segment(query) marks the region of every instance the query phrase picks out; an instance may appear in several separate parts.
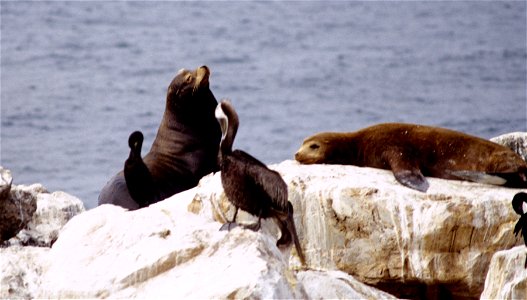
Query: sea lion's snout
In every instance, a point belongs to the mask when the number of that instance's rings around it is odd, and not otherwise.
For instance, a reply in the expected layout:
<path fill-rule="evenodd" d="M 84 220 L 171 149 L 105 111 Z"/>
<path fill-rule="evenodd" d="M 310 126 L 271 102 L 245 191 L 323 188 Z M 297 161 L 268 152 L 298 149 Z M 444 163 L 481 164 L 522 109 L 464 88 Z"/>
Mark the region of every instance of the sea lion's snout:
<path fill-rule="evenodd" d="M 199 86 L 208 85 L 209 81 L 210 71 L 208 67 L 204 65 L 196 69 L 196 82 L 195 80 L 196 86 Z"/>

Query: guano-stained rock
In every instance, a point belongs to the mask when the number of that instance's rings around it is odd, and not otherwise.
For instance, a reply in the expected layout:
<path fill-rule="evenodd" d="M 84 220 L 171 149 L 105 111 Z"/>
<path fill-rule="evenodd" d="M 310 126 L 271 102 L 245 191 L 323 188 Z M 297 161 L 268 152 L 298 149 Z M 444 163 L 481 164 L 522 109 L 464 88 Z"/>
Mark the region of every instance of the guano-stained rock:
<path fill-rule="evenodd" d="M 510 249 L 497 252 L 492 258 L 487 275 L 485 283 L 485 289 L 481 295 L 481 299 L 527 299 L 527 270 L 524 266 L 527 253 L 527 248 L 523 245 Z"/>
<path fill-rule="evenodd" d="M 37 206 L 37 200 L 35 194 L 27 190 L 20 186 L 12 186 L 9 192 L 9 196 L 0 201 L 0 242 L 2 244 L 19 233 L 31 220 Z"/>
<path fill-rule="evenodd" d="M 387 294 L 365 285 L 340 272 L 325 272 L 303 271 L 297 275 L 296 271 L 288 267 L 287 253 L 281 253 L 275 244 L 277 240 L 266 231 L 258 232 L 236 228 L 228 232 L 219 230 L 221 224 L 187 212 L 180 202 L 191 203 L 191 193 L 186 193 L 171 201 L 164 201 L 136 211 L 128 211 L 116 206 L 104 205 L 77 216 L 68 223 L 49 253 L 49 263 L 44 267 L 40 289 L 30 295 L 45 298 L 194 298 L 198 299 L 223 298 L 325 298 L 336 295 L 347 299 L 359 295 L 363 298 L 391 298 Z M 317 282 L 326 282 L 328 291 L 306 289 L 315 287 Z"/>
<path fill-rule="evenodd" d="M 512 132 L 514 133 L 509 133 L 498 136 L 491 139 L 490 140 L 494 142 L 502 145 L 507 147 L 511 149 L 520 155 L 523 159 L 527 161 L 527 132 Z"/>
<path fill-rule="evenodd" d="M 338 269 L 352 275 L 362 282 L 380 287 L 396 295 L 407 297 L 417 296 L 413 293 L 430 293 L 425 289 L 429 286 L 438 293 L 451 295 L 455 297 L 478 297 L 482 291 L 489 262 L 494 252 L 522 244 L 521 240 L 515 238 L 512 232 L 517 217 L 510 204 L 511 198 L 520 190 L 466 182 L 428 178 L 431 186 L 426 194 L 399 185 L 389 171 L 351 166 L 327 165 L 300 165 L 290 160 L 272 167 L 281 173 L 289 187 L 289 199 L 295 207 L 295 222 L 309 266 L 316 269 Z M 190 211 L 221 222 L 231 218 L 233 211 L 222 191 L 219 175 L 205 177 L 196 190 L 194 198 L 188 207 Z M 294 255 L 291 264 L 299 265 Z M 241 219 L 254 219 L 249 216 L 242 216 Z"/>

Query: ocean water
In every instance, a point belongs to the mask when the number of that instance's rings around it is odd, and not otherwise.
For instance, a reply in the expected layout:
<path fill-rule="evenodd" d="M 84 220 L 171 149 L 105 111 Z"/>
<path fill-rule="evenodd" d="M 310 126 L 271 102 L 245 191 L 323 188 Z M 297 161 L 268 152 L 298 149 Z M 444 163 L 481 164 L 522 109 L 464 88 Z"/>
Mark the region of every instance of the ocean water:
<path fill-rule="evenodd" d="M 1 91 L 0 164 L 12 171 L 15 184 L 43 183 L 50 191 L 63 190 L 82 199 L 88 208 L 96 206 L 98 193 L 107 180 L 121 169 L 128 154 L 127 138 L 132 131 L 141 130 L 145 135 L 144 154 L 155 136 L 163 111 L 167 86 L 178 70 L 206 65 L 211 69 L 211 88 L 217 99 L 229 98 L 238 110 L 241 124 L 234 147 L 246 150 L 266 163 L 276 163 L 291 158 L 305 137 L 320 131 L 351 131 L 382 122 L 411 122 L 445 127 L 487 138 L 514 131 L 527 131 L 526 69 L 526 2 L 445 1 L 421 2 L 351 2 L 339 1 L 317 2 L 92 2 L 88 1 L 2 2 L 1 7 Z"/>

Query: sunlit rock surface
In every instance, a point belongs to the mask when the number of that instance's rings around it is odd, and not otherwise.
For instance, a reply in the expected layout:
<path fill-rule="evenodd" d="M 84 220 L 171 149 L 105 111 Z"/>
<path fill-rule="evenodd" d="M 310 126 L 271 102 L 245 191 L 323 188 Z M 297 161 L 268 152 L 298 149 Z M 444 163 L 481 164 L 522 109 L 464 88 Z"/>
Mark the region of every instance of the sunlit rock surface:
<path fill-rule="evenodd" d="M 4 244 L 6 241 L 15 236 L 30 222 L 37 207 L 37 200 L 36 195 L 33 191 L 22 186 L 11 186 L 6 197 L 0 200 L 0 243 Z"/>
<path fill-rule="evenodd" d="M 340 272 L 327 272 L 303 271 L 299 273 L 288 266 L 287 253 L 283 253 L 275 246 L 276 240 L 272 235 L 236 228 L 228 232 L 218 230 L 222 224 L 179 209 L 183 201 L 189 203 L 192 198 L 189 192 L 174 199 L 153 205 L 147 208 L 130 212 L 116 206 L 104 205 L 80 215 L 67 224 L 49 254 L 49 262 L 41 279 L 40 289 L 33 295 L 37 297 L 66 298 L 91 298 L 95 297 L 124 298 L 192 298 L 196 299 L 227 298 L 249 298 L 253 299 L 272 298 L 326 298 L 331 297 L 376 299 L 394 297 L 367 286 Z M 327 284 L 323 290 L 319 289 L 321 281 Z"/>
<path fill-rule="evenodd" d="M 50 247 L 53 242 L 57 239 L 60 229 L 74 216 L 86 210 L 85 209 L 82 201 L 71 195 L 61 191 L 50 193 L 40 184 L 34 184 L 29 186 L 20 185 L 13 187 L 17 190 L 23 192 L 26 196 L 36 200 L 36 210 L 32 216 L 20 232 L 6 243 L 9 245 L 16 245 Z"/>
<path fill-rule="evenodd" d="M 491 261 L 485 283 L 485 288 L 481 296 L 481 299 L 527 299 L 527 268 L 525 268 L 525 262 L 527 254 L 527 248 L 523 245 L 511 249 L 497 252 L 493 257 Z"/>
<path fill-rule="evenodd" d="M 106 205 L 84 212 L 77 199 L 61 192 L 49 193 L 39 185 L 25 187 L 18 193 L 28 193 L 38 199 L 38 209 L 23 231 L 8 242 L 11 247 L 0 249 L 2 273 L 0 279 L 0 298 L 312 298 L 354 298 L 377 299 L 394 298 L 377 287 L 399 297 L 424 298 L 479 298 L 484 289 L 489 297 L 517 297 L 525 281 L 520 269 L 509 268 L 506 261 L 523 266 L 526 251 L 517 253 L 515 259 L 499 258 L 504 249 L 526 249 L 521 238 L 516 238 L 512 231 L 518 218 L 510 204 L 512 198 L 519 190 L 465 182 L 428 178 L 430 187 L 427 193 L 421 193 L 400 185 L 389 171 L 351 166 L 323 165 L 300 165 L 291 160 L 271 167 L 281 173 L 289 188 L 289 199 L 295 207 L 295 222 L 308 265 L 307 269 L 301 268 L 295 249 L 280 250 L 275 246 L 280 234 L 273 220 L 264 220 L 259 233 L 236 228 L 229 232 L 219 231 L 222 223 L 231 220 L 234 210 L 223 193 L 219 174 L 205 176 L 197 187 L 143 209 L 129 212 L 119 207 Z M 254 223 L 256 218 L 240 211 L 237 222 Z M 15 245 L 39 245 L 53 248 L 21 247 Z"/>
<path fill-rule="evenodd" d="M 396 182 L 391 172 L 377 169 L 332 165 L 300 165 L 292 161 L 287 161 L 273 167 L 281 173 L 289 187 L 289 198 L 295 208 L 295 222 L 309 266 L 318 269 L 338 269 L 350 274 L 362 282 L 379 287 L 401 297 L 425 297 L 431 293 L 461 297 L 478 297 L 482 291 L 489 263 L 494 252 L 522 244 L 521 240 L 515 238 L 512 232 L 517 217 L 510 204 L 511 198 L 520 190 L 466 182 L 428 178 L 430 187 L 427 193 L 422 193 L 403 186 Z M 194 200 L 189 206 L 189 210 L 204 216 L 223 222 L 230 219 L 234 211 L 223 194 L 219 175 L 204 178 L 195 192 Z M 294 255 L 290 263 L 298 265 L 298 259 Z M 252 219 L 244 214 L 241 219 Z"/>
<path fill-rule="evenodd" d="M 40 284 L 42 272 L 42 268 L 47 260 L 48 254 L 51 248 L 43 247 L 34 247 L 10 246 L 12 247 L 0 248 L 0 299 L 30 299 L 35 297 L 35 293 L 40 289 Z"/>
<path fill-rule="evenodd" d="M 508 133 L 491 139 L 491 141 L 505 146 L 513 150 L 519 154 L 523 159 L 527 161 L 527 132 L 514 132 L 512 133 Z"/>

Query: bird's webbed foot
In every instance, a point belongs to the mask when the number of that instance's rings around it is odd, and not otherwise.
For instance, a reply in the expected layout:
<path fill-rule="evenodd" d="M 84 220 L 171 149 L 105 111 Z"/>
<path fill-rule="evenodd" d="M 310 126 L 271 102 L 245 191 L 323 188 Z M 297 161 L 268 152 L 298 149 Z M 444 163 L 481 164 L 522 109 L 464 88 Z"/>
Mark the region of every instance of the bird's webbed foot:
<path fill-rule="evenodd" d="M 228 222 L 224 224 L 220 227 L 221 228 L 218 230 L 222 231 L 226 231 L 224 230 L 230 231 L 230 230 L 239 226 L 236 222 Z"/>

